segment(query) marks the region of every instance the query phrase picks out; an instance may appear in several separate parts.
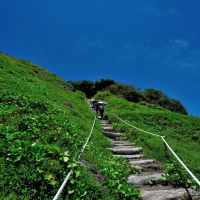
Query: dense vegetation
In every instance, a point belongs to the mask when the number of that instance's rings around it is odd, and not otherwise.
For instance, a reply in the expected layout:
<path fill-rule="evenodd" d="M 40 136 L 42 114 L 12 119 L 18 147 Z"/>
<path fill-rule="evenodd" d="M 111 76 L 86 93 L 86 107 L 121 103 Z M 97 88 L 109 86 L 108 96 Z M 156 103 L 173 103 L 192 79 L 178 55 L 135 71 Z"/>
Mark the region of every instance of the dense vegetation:
<path fill-rule="evenodd" d="M 161 138 L 142 132 L 129 126 L 118 119 L 112 114 L 115 114 L 131 125 L 141 129 L 161 136 L 165 136 L 165 138 L 168 143 L 175 152 L 186 165 L 195 175 L 200 180 L 200 162 L 199 164 L 200 156 L 200 118 L 192 116 L 185 115 L 170 111 L 161 107 L 151 104 L 145 102 L 137 103 L 130 102 L 124 99 L 112 95 L 107 92 L 100 92 L 95 95 L 95 99 L 103 99 L 107 101 L 108 105 L 106 108 L 106 114 L 109 120 L 116 129 L 118 131 L 124 133 L 124 138 L 135 143 L 138 146 L 142 146 L 144 154 L 146 158 L 153 158 L 159 162 L 166 164 L 166 167 L 165 179 L 169 182 L 165 184 L 169 184 L 175 186 L 189 186 L 197 188 L 198 186 L 181 166 L 177 163 L 175 158 L 169 150 L 167 150 Z"/>
<path fill-rule="evenodd" d="M 187 112 L 183 105 L 182 105 L 180 101 L 170 98 L 165 94 L 161 91 L 150 88 L 145 89 L 143 93 L 140 89 L 128 84 L 117 83 L 113 80 L 109 79 L 102 79 L 99 81 L 94 82 L 85 80 L 83 81 L 76 81 L 78 82 L 69 81 L 69 83 L 73 85 L 75 89 L 80 90 L 86 94 L 87 98 L 89 98 L 93 97 L 98 91 L 107 91 L 112 94 L 116 96 L 124 98 L 129 101 L 132 102 L 138 103 L 139 102 L 144 102 L 154 104 L 154 105 L 162 107 L 171 111 L 187 115 Z"/>
<path fill-rule="evenodd" d="M 132 86 L 116 83 L 108 78 L 93 82 L 84 81 L 85 86 L 80 82 L 67 82 L 31 62 L 21 59 L 16 59 L 0 52 L 0 138 L 1 155 L 0 160 L 1 165 L 0 172 L 0 199 L 4 200 L 25 199 L 37 199 L 48 200 L 53 198 L 69 171 L 73 169 L 73 173 L 59 199 L 140 199 L 140 192 L 127 184 L 127 176 L 131 173 L 138 173 L 136 169 L 130 168 L 127 161 L 121 158 L 114 158 L 106 148 L 111 146 L 110 141 L 102 135 L 100 123 L 97 119 L 94 130 L 87 148 L 78 162 L 77 158 L 88 136 L 94 120 L 94 113 L 90 111 L 86 96 L 94 97 L 98 100 L 105 100 L 109 103 L 106 107 L 105 114 L 116 129 L 124 133 L 123 137 L 143 147 L 144 157 L 153 158 L 165 165 L 167 184 L 174 185 L 195 186 L 195 184 L 174 160 L 174 158 L 169 151 L 166 152 L 162 141 L 157 138 L 140 132 L 119 121 L 112 113 L 116 114 L 131 124 L 145 130 L 165 136 L 170 145 L 194 174 L 200 179 L 199 151 L 200 141 L 200 119 L 192 116 L 182 115 L 179 111 L 171 112 L 169 108 L 165 109 L 164 104 L 160 99 L 164 97 L 168 105 L 170 101 L 177 110 L 177 106 L 182 109 L 180 102 L 169 98 L 161 92 L 151 89 L 142 92 Z M 85 94 L 77 89 L 83 90 Z"/>
<path fill-rule="evenodd" d="M 37 199 L 46 200 L 53 199 L 60 186 L 70 170 L 73 169 L 73 175 L 72 175 L 59 199 L 138 199 L 140 192 L 128 185 L 125 178 L 130 172 L 135 173 L 134 169 L 130 168 L 127 162 L 119 158 L 114 158 L 106 148 L 110 146 L 110 141 L 101 134 L 101 129 L 100 122 L 96 120 L 95 128 L 90 141 L 79 162 L 77 158 L 90 132 L 94 118 L 93 112 L 89 110 L 89 106 L 84 93 L 74 90 L 73 86 L 58 77 L 28 61 L 21 59 L 16 59 L 6 54 L 0 53 L 0 139 L 0 146 L 1 152 L 0 161 L 1 165 L 0 172 L 0 199 L 4 200 L 27 199 Z"/>

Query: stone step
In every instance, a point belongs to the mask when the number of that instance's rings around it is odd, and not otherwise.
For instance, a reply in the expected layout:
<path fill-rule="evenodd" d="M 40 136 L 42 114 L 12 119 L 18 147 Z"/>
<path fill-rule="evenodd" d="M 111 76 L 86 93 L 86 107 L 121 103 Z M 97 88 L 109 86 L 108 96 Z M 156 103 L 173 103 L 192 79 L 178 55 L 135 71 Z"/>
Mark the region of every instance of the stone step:
<path fill-rule="evenodd" d="M 135 144 L 129 143 L 131 142 L 121 141 L 115 141 L 111 140 L 111 142 L 113 145 L 120 146 L 132 146 Z"/>
<path fill-rule="evenodd" d="M 106 127 L 110 126 L 110 125 L 106 123 L 104 124 L 104 123 L 100 125 L 104 127 L 105 126 Z"/>
<path fill-rule="evenodd" d="M 128 178 L 128 183 L 131 184 L 135 185 L 137 184 L 141 185 L 142 184 L 148 184 L 151 179 L 152 181 L 152 179 L 156 181 L 157 182 L 159 182 L 160 179 L 161 181 L 162 175 L 161 173 L 141 173 L 143 174 L 135 175 L 130 175 Z"/>
<path fill-rule="evenodd" d="M 104 124 L 109 124 L 108 121 L 101 120 L 101 122 L 99 123 Z"/>
<path fill-rule="evenodd" d="M 103 134 L 108 137 L 110 138 L 114 138 L 122 136 L 122 133 L 117 133 L 113 132 L 103 131 Z"/>
<path fill-rule="evenodd" d="M 118 157 L 122 157 L 126 159 L 138 159 L 142 157 L 144 155 L 141 154 L 137 154 L 139 155 L 112 155 Z"/>
<path fill-rule="evenodd" d="M 192 189 L 182 188 L 177 189 L 175 188 L 171 188 L 168 186 L 154 186 L 150 187 L 145 187 L 141 189 L 142 199 L 145 200 L 178 200 L 185 199 L 196 200 L 200 200 L 200 193 Z"/>
<path fill-rule="evenodd" d="M 114 131 L 113 127 L 109 126 L 105 126 L 104 128 L 103 126 L 103 131 Z"/>
<path fill-rule="evenodd" d="M 105 123 L 108 124 L 108 120 L 101 120 L 101 124 Z"/>
<path fill-rule="evenodd" d="M 134 146 L 132 145 L 114 145 L 114 148 L 117 148 L 115 149 L 120 148 L 120 149 L 123 148 L 134 148 Z"/>
<path fill-rule="evenodd" d="M 154 171 L 160 171 L 160 165 L 156 163 L 147 163 L 149 164 L 139 165 L 142 169 L 143 173 L 144 172 L 147 171 L 145 172 Z"/>
<path fill-rule="evenodd" d="M 130 165 L 135 165 L 133 166 L 138 165 L 143 165 L 151 163 L 155 162 L 154 161 L 153 159 L 142 159 L 140 160 L 130 160 Z"/>
<path fill-rule="evenodd" d="M 144 165 L 130 165 L 130 166 L 140 170 L 143 172 L 154 172 L 152 171 L 157 172 L 155 171 L 159 172 L 160 171 L 160 167 L 158 166 L 156 167 L 151 165 L 151 164 L 148 164 Z"/>
<path fill-rule="evenodd" d="M 139 153 L 142 149 L 143 148 L 137 148 L 139 147 L 135 148 L 108 148 L 113 154 L 122 155 L 130 155 Z"/>
<path fill-rule="evenodd" d="M 143 167 L 139 166 L 134 165 L 136 166 L 132 165 L 130 166 L 132 167 L 142 171 L 143 169 Z"/>

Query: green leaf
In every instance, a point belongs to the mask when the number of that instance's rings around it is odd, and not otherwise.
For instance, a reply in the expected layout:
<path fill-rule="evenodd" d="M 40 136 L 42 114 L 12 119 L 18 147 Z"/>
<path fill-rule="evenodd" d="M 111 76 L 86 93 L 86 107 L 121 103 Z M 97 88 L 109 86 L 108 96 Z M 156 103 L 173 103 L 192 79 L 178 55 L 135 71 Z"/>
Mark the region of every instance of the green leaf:
<path fill-rule="evenodd" d="M 70 159 L 68 157 L 63 157 L 64 162 L 66 162 Z"/>
<path fill-rule="evenodd" d="M 40 173 L 43 173 L 44 171 L 39 167 L 37 167 L 37 171 Z"/>
<path fill-rule="evenodd" d="M 57 183 L 57 181 L 53 180 L 51 180 L 49 184 L 54 185 L 58 184 Z"/>
<path fill-rule="evenodd" d="M 15 163 L 16 162 L 20 160 L 22 156 L 20 155 L 16 157 L 13 162 Z"/>
<path fill-rule="evenodd" d="M 48 175 L 44 175 L 44 180 L 50 180 L 55 178 L 56 177 L 52 174 L 46 174 Z"/>
<path fill-rule="evenodd" d="M 85 192 L 81 195 L 79 196 L 81 197 L 85 196 L 87 193 L 87 191 L 83 191 Z"/>
<path fill-rule="evenodd" d="M 68 190 L 68 194 L 72 194 L 74 191 L 75 190 Z"/>
<path fill-rule="evenodd" d="M 75 179 L 72 178 L 70 182 L 70 183 L 74 184 L 75 183 Z"/>
<path fill-rule="evenodd" d="M 71 163 L 66 167 L 71 168 L 73 168 L 77 166 L 77 164 L 75 163 Z"/>
<path fill-rule="evenodd" d="M 65 151 L 64 154 L 64 156 L 69 156 L 69 152 L 67 151 Z"/>
<path fill-rule="evenodd" d="M 79 177 L 80 173 L 80 171 L 75 171 L 75 174 L 76 178 Z"/>
<path fill-rule="evenodd" d="M 77 185 L 79 188 L 85 185 L 82 181 L 77 181 Z"/>

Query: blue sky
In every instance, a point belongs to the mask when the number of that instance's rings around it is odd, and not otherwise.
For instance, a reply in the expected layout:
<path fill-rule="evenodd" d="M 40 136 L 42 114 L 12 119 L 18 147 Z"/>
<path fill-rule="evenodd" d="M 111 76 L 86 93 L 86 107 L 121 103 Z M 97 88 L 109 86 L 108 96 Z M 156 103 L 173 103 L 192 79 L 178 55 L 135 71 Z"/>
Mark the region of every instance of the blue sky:
<path fill-rule="evenodd" d="M 200 1 L 191 2 L 184 0 L 139 0 L 61 0 L 57 1 L 53 0 L 36 0 L 32 1 L 22 0 L 0 0 L 0 5 L 1 9 L 0 16 L 0 51 L 7 53 L 15 57 L 23 58 L 35 63 L 66 80 L 90 80 L 95 81 L 101 78 L 110 78 L 118 82 L 129 84 L 141 89 L 152 88 L 160 90 L 170 97 L 181 101 L 187 110 L 189 114 L 200 117 L 200 110 L 199 106 L 200 92 L 199 88 L 200 82 L 200 26 L 199 22 L 200 16 Z"/>

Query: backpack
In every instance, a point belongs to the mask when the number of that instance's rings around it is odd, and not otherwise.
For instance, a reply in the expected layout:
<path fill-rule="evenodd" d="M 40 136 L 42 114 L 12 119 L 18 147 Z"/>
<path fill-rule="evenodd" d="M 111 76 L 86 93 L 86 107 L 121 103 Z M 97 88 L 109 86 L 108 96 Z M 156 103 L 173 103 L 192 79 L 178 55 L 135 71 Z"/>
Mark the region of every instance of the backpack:
<path fill-rule="evenodd" d="M 104 110 L 104 106 L 102 105 L 100 105 L 99 109 L 102 110 Z"/>

